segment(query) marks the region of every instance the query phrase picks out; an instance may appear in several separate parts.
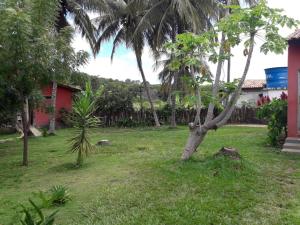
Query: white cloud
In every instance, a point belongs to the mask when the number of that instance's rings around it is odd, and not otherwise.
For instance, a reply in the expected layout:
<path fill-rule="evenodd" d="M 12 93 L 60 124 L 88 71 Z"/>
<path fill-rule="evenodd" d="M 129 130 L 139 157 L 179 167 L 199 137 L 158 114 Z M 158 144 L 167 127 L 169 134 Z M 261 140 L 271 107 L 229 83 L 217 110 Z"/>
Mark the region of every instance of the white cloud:
<path fill-rule="evenodd" d="M 81 68 L 81 71 L 93 75 L 97 75 L 101 77 L 116 79 L 121 80 L 125 80 L 128 78 L 132 80 L 141 80 L 141 78 L 136 62 L 135 56 L 133 52 L 129 52 L 129 53 L 119 56 L 116 55 L 112 63 L 109 57 L 98 57 L 95 59 L 92 58 L 89 63 L 89 64 Z M 158 83 L 156 76 L 153 76 L 153 70 L 152 68 L 154 60 L 146 53 L 150 51 L 145 48 L 145 53 L 142 58 L 144 71 L 147 79 L 150 83 Z"/>
<path fill-rule="evenodd" d="M 128 78 L 134 80 L 142 80 L 135 61 L 135 55 L 130 51 L 129 53 L 120 55 L 116 54 L 113 62 L 111 65 L 110 57 L 106 57 L 102 56 L 95 59 L 91 58 L 89 64 L 81 69 L 84 72 L 94 75 L 98 75 L 102 77 L 124 80 Z M 265 55 L 258 50 L 259 43 L 258 42 L 253 57 L 247 78 L 250 79 L 265 79 L 264 69 L 271 67 L 287 66 L 287 51 L 282 55 L 269 54 Z M 271 7 L 284 9 L 284 14 L 300 20 L 299 7 L 299 2 L 294 0 L 287 0 L 283 1 L 273 0 L 269 0 L 269 6 Z M 235 55 L 232 60 L 232 77 L 236 78 L 240 77 L 244 67 L 245 58 L 242 53 L 244 48 L 238 47 L 233 50 L 233 54 Z M 153 72 L 152 66 L 155 64 L 147 47 L 143 56 L 143 64 L 147 80 L 151 83 L 159 83 L 157 76 L 157 72 Z M 82 50 L 90 51 L 88 43 L 78 35 L 75 35 L 73 45 L 76 50 Z M 282 31 L 284 36 L 288 36 L 293 30 L 284 29 Z M 224 70 L 223 77 L 225 78 L 226 67 L 224 65 L 223 72 Z M 216 68 L 212 65 L 212 72 Z"/>

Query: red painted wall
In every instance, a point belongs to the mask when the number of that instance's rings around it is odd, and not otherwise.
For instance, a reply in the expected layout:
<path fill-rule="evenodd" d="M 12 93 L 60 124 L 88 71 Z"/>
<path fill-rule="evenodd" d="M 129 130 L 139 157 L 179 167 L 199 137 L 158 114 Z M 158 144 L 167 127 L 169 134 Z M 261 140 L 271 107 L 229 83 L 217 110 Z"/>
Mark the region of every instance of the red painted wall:
<path fill-rule="evenodd" d="M 298 135 L 297 121 L 298 107 L 298 73 L 300 69 L 300 45 L 296 44 L 290 44 L 288 50 L 288 137 L 297 137 Z"/>
<path fill-rule="evenodd" d="M 72 99 L 73 93 L 72 89 L 66 88 L 68 87 L 63 87 L 58 85 L 57 89 L 56 104 L 56 120 L 59 121 L 59 111 L 63 108 L 69 111 L 72 109 Z M 51 98 L 47 99 L 44 99 L 44 102 L 42 107 L 34 111 L 34 125 L 38 127 L 47 126 L 49 125 L 49 115 L 46 111 L 46 107 L 51 105 Z M 51 96 L 52 86 L 52 84 L 43 88 L 42 91 L 43 96 Z"/>

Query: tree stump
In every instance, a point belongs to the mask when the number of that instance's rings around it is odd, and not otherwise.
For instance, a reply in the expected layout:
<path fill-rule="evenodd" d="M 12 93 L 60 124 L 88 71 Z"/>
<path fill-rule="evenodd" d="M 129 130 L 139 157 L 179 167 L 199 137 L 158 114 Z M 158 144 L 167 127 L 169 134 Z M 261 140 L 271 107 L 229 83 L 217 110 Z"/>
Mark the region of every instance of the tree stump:
<path fill-rule="evenodd" d="M 101 140 L 97 142 L 97 145 L 100 146 L 104 146 L 111 145 L 111 142 L 108 140 Z"/>
<path fill-rule="evenodd" d="M 230 147 L 224 147 L 220 149 L 215 155 L 215 157 L 224 156 L 229 158 L 233 160 L 239 160 L 241 159 L 241 155 L 239 154 L 238 150 L 235 149 Z"/>

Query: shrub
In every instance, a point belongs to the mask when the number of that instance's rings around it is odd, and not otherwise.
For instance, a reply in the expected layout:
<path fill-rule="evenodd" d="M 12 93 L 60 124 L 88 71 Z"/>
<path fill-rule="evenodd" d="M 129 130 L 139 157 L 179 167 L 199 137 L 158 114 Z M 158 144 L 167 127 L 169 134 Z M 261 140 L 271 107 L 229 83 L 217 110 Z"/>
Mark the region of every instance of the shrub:
<path fill-rule="evenodd" d="M 60 124 L 64 127 L 72 127 L 72 122 L 70 120 L 71 112 L 64 108 L 61 108 L 59 111 L 59 120 Z"/>
<path fill-rule="evenodd" d="M 67 188 L 61 185 L 56 185 L 58 186 L 53 186 L 50 190 L 51 197 L 50 198 L 51 204 L 54 205 L 58 206 L 59 205 L 63 205 L 67 202 L 71 200 L 71 198 L 69 192 Z"/>
<path fill-rule="evenodd" d="M 126 127 L 124 128 L 129 127 L 135 127 L 139 126 L 139 123 L 135 121 L 130 118 L 126 118 L 122 119 L 118 121 L 117 122 L 117 126 L 120 127 Z"/>
<path fill-rule="evenodd" d="M 47 137 L 48 135 L 48 129 L 45 127 L 43 127 L 41 128 L 42 134 L 43 137 Z"/>
<path fill-rule="evenodd" d="M 280 141 L 283 136 L 286 137 L 287 135 L 287 102 L 285 96 L 280 99 L 275 99 L 269 103 L 264 105 L 260 107 L 257 113 L 258 118 L 267 120 L 268 124 L 268 139 L 269 143 L 273 146 L 278 146 Z"/>
<path fill-rule="evenodd" d="M 38 206 L 41 208 L 48 208 L 52 206 L 58 206 L 66 204 L 66 202 L 70 201 L 71 199 L 69 192 L 67 188 L 61 185 L 55 185 L 57 186 L 53 186 L 50 190 L 46 192 L 40 191 L 39 192 L 34 194 L 41 202 L 42 203 Z"/>
<path fill-rule="evenodd" d="M 23 210 L 22 211 L 23 215 L 24 214 L 22 219 L 20 221 L 22 225 L 53 225 L 55 221 L 55 216 L 58 211 L 53 212 L 53 213 L 48 216 L 45 216 L 41 210 L 41 208 L 36 205 L 30 198 L 29 200 L 30 203 L 33 207 L 33 213 L 31 209 L 32 208 L 26 208 L 26 207 L 22 205 Z M 38 216 L 38 218 L 36 218 L 36 213 Z"/>

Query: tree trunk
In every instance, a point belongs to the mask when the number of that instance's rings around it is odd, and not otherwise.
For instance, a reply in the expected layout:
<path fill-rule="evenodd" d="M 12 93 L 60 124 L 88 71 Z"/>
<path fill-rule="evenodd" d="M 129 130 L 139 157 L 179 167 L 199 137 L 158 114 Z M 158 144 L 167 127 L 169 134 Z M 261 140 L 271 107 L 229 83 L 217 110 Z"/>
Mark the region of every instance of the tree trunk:
<path fill-rule="evenodd" d="M 176 71 L 174 74 L 174 81 L 172 86 L 171 101 L 171 127 L 174 128 L 177 126 L 176 121 L 176 96 L 175 91 L 177 90 L 178 74 Z"/>
<path fill-rule="evenodd" d="M 229 83 L 231 79 L 231 57 L 230 55 L 227 61 L 227 82 Z M 229 54 L 231 54 L 231 49 L 229 49 Z"/>
<path fill-rule="evenodd" d="M 160 127 L 160 125 L 153 103 L 150 93 L 149 87 L 146 79 L 145 76 L 142 66 L 142 61 L 140 57 L 136 54 L 137 64 L 142 77 L 144 88 L 145 88 L 149 103 L 150 103 L 151 110 L 154 118 L 155 124 L 156 127 Z"/>
<path fill-rule="evenodd" d="M 50 117 L 49 128 L 48 133 L 50 134 L 54 134 L 55 132 L 56 113 L 56 104 L 57 88 L 57 82 L 55 81 L 53 81 L 52 84 L 51 102 L 51 110 Z"/>
<path fill-rule="evenodd" d="M 24 166 L 28 166 L 28 137 L 29 119 L 29 115 L 28 98 L 26 97 L 24 98 L 23 99 L 22 115 L 22 119 L 23 137 L 23 160 L 22 165 Z"/>
<path fill-rule="evenodd" d="M 184 150 L 181 157 L 182 160 L 186 160 L 190 158 L 192 154 L 196 151 L 197 148 L 204 139 L 204 138 L 206 135 L 207 131 L 202 130 L 202 129 L 195 128 L 190 131 L 190 134 L 188 139 Z"/>
<path fill-rule="evenodd" d="M 78 153 L 76 162 L 76 166 L 79 167 L 82 165 L 83 160 L 82 151 L 80 150 L 78 150 Z"/>

